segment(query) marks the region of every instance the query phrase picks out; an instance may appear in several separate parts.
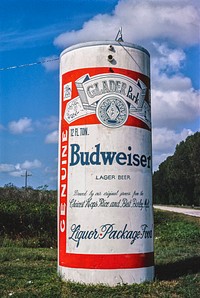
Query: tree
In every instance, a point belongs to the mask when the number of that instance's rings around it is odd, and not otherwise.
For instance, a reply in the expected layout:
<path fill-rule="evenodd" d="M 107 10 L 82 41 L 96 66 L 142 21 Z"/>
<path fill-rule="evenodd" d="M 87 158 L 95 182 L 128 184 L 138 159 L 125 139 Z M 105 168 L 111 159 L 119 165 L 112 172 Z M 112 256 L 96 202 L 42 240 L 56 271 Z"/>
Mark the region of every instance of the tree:
<path fill-rule="evenodd" d="M 193 135 L 188 137 L 186 140 L 181 142 L 176 148 L 174 155 L 169 157 L 159 166 L 159 170 L 153 174 L 153 182 L 154 202 L 158 203 L 167 204 L 176 204 L 193 205 L 200 206 L 200 156 L 199 152 L 200 146 L 200 133 L 198 132 Z"/>

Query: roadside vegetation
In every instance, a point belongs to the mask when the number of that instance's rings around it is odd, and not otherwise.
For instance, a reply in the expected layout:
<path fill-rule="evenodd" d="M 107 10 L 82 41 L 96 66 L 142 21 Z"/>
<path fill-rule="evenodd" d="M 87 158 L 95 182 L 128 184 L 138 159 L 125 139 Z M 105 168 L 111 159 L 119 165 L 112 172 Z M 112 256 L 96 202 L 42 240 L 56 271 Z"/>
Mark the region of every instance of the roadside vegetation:
<path fill-rule="evenodd" d="M 155 281 L 138 285 L 119 285 L 113 288 L 101 285 L 93 286 L 82 285 L 77 283 L 63 282 L 57 274 L 56 223 L 56 196 L 55 192 L 44 190 L 18 189 L 10 185 L 0 189 L 0 223 L 1 227 L 0 242 L 0 297 L 47 297 L 52 298 L 56 297 L 107 298 L 117 297 L 121 298 L 136 297 L 183 297 L 187 298 L 200 297 L 200 219 L 173 213 L 155 210 L 155 262 L 156 268 Z"/>
<path fill-rule="evenodd" d="M 10 184 L 0 188 L 0 221 L 1 225 L 0 234 L 0 245 L 3 245 L 7 242 L 14 240 L 16 245 L 28 247 L 56 247 L 57 232 L 56 227 L 57 216 L 56 212 L 57 206 L 57 196 L 56 191 L 49 191 L 44 188 L 37 190 L 30 188 L 18 188 Z"/>
<path fill-rule="evenodd" d="M 158 204 L 175 205 L 200 206 L 200 156 L 199 152 L 200 144 L 200 132 L 197 132 L 193 135 L 189 136 L 186 140 L 181 142 L 176 148 L 175 152 L 173 156 L 169 156 L 164 162 L 160 164 L 159 168 L 153 175 L 153 183 L 154 203 Z"/>

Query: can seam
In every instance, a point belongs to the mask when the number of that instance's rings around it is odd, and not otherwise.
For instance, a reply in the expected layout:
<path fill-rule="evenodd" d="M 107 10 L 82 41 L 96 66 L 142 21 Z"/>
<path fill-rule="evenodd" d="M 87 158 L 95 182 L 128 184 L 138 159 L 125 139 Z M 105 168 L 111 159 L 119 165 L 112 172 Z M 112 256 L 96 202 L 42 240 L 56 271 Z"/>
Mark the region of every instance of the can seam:
<path fill-rule="evenodd" d="M 112 45 L 126 47 L 133 48 L 141 51 L 145 53 L 150 57 L 150 55 L 148 51 L 143 47 L 136 44 L 134 44 L 126 42 L 119 42 L 112 40 L 108 40 L 106 41 L 93 41 L 81 43 L 76 44 L 71 46 L 67 48 L 63 51 L 61 52 L 60 57 L 61 58 L 64 54 L 77 49 L 89 47 L 93 46 L 108 45 Z"/>

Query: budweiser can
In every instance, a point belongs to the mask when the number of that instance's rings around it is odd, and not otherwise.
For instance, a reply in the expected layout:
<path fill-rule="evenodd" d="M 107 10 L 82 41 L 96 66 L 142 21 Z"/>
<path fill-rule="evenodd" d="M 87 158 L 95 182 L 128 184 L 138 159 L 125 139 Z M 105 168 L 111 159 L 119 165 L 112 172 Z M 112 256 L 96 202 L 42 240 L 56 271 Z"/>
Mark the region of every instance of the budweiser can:
<path fill-rule="evenodd" d="M 153 237 L 152 178 L 151 120 L 150 101 L 150 57 L 148 51 L 139 46 L 127 43 L 114 41 L 104 41 L 102 42 L 90 42 L 76 45 L 68 48 L 62 52 L 60 59 L 60 119 L 59 142 L 58 230 L 58 271 L 64 280 L 95 284 L 102 283 L 112 286 L 121 283 L 138 283 L 154 280 Z"/>

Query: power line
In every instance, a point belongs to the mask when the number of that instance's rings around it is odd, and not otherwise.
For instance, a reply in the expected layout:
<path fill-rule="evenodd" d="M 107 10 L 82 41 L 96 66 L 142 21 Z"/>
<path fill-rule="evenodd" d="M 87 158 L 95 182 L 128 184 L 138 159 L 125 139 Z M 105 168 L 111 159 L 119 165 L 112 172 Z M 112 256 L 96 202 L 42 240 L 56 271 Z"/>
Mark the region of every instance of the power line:
<path fill-rule="evenodd" d="M 47 63 L 54 61 L 59 60 L 59 57 L 57 57 L 55 58 L 49 59 L 41 61 L 31 63 L 25 64 L 17 65 L 6 67 L 0 68 L 0 71 L 4 71 L 9 70 L 20 68 L 33 66 Z"/>
<path fill-rule="evenodd" d="M 24 175 L 20 175 L 23 177 L 25 177 L 25 190 L 27 187 L 27 182 L 28 176 L 32 176 L 32 175 L 30 172 L 29 174 L 27 170 L 26 170 Z"/>

